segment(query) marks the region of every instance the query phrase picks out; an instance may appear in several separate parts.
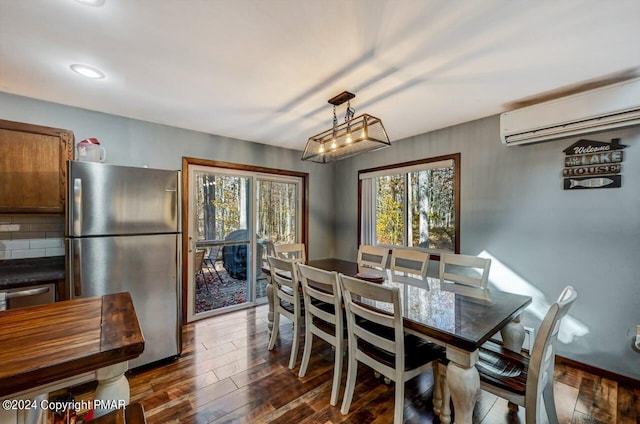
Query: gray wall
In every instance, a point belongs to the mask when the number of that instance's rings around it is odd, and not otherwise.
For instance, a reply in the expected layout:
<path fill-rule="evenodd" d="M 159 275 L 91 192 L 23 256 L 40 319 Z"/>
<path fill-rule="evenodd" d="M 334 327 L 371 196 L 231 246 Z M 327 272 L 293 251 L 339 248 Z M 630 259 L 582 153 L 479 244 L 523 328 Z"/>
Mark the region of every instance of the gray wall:
<path fill-rule="evenodd" d="M 587 138 L 605 141 L 618 136 L 627 146 L 623 168 L 623 188 L 564 192 L 561 188 L 562 151 L 576 139 L 508 148 L 499 141 L 499 118 L 495 116 L 424 134 L 397 142 L 389 149 L 360 156 L 327 166 L 299 161 L 300 152 L 134 120 L 0 93 L 0 118 L 73 130 L 77 140 L 96 136 L 108 151 L 108 163 L 180 170 L 182 155 L 306 172 L 310 172 L 310 258 L 335 256 L 355 260 L 357 246 L 357 170 L 371 167 L 452 153 L 461 152 L 461 253 L 488 254 L 493 257 L 490 284 L 501 289 L 533 295 L 534 302 L 525 317 L 525 325 L 537 328 L 542 314 L 566 284 L 573 284 L 580 294 L 564 327 L 558 350 L 560 355 L 640 380 L 640 355 L 631 349 L 631 338 L 640 319 L 639 265 L 635 258 L 640 249 L 640 191 L 636 185 L 640 178 L 640 130 L 636 129 L 596 135 Z M 431 263 L 430 274 L 434 272 L 436 264 Z"/>
<path fill-rule="evenodd" d="M 461 253 L 490 255 L 493 259 L 490 277 L 490 287 L 532 295 L 535 300 L 525 316 L 525 325 L 537 328 L 543 315 L 565 285 L 572 284 L 578 292 L 578 298 L 563 325 L 558 350 L 560 355 L 636 379 L 640 379 L 640 354 L 632 350 L 631 341 L 640 318 L 640 263 L 637 258 L 640 248 L 640 128 L 580 137 L 607 142 L 617 136 L 626 144 L 622 188 L 574 191 L 563 191 L 562 186 L 563 150 L 579 138 L 522 146 L 504 146 L 499 140 L 499 116 L 493 116 L 406 139 L 395 143 L 391 148 L 350 159 L 339 164 L 336 170 L 336 202 L 342 209 L 336 220 L 336 254 L 343 259 L 355 259 L 357 250 L 357 170 L 371 167 L 461 152 Z M 437 263 L 430 263 L 429 274 L 437 273 Z"/>
<path fill-rule="evenodd" d="M 310 198 L 309 211 L 309 257 L 314 258 L 333 256 L 334 241 L 332 232 L 325 229 L 333 227 L 334 219 L 333 196 L 333 167 L 301 161 L 301 152 L 167 126 L 50 103 L 0 92 L 0 119 L 16 121 L 72 130 L 77 142 L 88 137 L 96 137 L 107 151 L 107 163 L 121 165 L 168 169 L 181 169 L 183 156 L 305 172 L 309 173 Z"/>

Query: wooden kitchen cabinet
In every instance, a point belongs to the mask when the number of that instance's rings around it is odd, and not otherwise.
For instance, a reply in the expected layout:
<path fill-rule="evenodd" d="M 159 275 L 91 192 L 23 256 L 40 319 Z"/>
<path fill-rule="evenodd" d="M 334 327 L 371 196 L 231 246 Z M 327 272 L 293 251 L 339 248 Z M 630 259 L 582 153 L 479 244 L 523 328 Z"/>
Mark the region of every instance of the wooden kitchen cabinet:
<path fill-rule="evenodd" d="M 72 159 L 74 140 L 74 135 L 72 131 L 4 120 L 0 120 L 0 213 L 64 213 L 67 171 L 66 161 Z"/>

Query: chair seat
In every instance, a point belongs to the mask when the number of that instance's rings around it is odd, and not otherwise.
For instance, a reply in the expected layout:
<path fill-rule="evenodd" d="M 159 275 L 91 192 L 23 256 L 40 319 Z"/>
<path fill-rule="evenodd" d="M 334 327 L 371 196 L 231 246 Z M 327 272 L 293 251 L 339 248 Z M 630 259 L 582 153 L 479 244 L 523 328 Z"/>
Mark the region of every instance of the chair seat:
<path fill-rule="evenodd" d="M 428 363 L 444 355 L 445 349 L 440 346 L 415 336 L 411 335 L 405 335 L 404 345 L 405 353 L 405 371 L 412 370 Z M 395 359 L 394 355 L 367 342 L 359 339 L 358 346 L 362 351 L 375 360 L 384 364 L 395 369 Z"/>
<path fill-rule="evenodd" d="M 282 308 L 291 313 L 295 313 L 294 310 L 294 305 L 291 303 L 284 300 L 280 300 L 280 304 Z"/>
<path fill-rule="evenodd" d="M 276 274 L 281 277 L 286 279 L 291 280 L 291 273 L 286 271 L 276 271 Z"/>
<path fill-rule="evenodd" d="M 313 320 L 314 326 L 315 326 L 326 333 L 332 336 L 335 336 L 335 326 L 324 321 L 320 319 L 314 317 Z M 345 340 L 348 336 L 348 331 L 347 326 L 343 326 L 343 337 Z M 344 316 L 343 319 L 344 321 Z"/>
<path fill-rule="evenodd" d="M 313 320 L 314 325 L 331 336 L 335 336 L 335 326 L 321 319 L 314 317 Z M 330 314 L 335 314 L 335 309 L 334 305 L 314 299 L 313 298 L 312 304 L 318 308 Z M 344 325 L 343 337 L 347 339 L 347 327 L 348 326 Z M 343 307 L 342 311 L 343 319 L 342 323 L 346 322 L 346 313 Z"/>
<path fill-rule="evenodd" d="M 559 423 L 555 405 L 554 392 L 554 377 L 555 352 L 561 321 L 566 315 L 578 295 L 572 286 L 567 286 L 560 295 L 557 301 L 550 306 L 539 327 L 530 357 L 508 350 L 502 346 L 492 342 L 487 342 L 480 347 L 478 360 L 475 365 L 480 377 L 482 389 L 525 408 L 525 418 L 527 424 L 534 424 L 543 422 L 554 423 Z M 443 396 L 440 403 L 443 407 L 442 413 L 446 418 L 450 397 L 449 391 L 443 391 Z"/>
<path fill-rule="evenodd" d="M 374 284 L 341 274 L 340 276 L 347 313 L 349 344 L 349 362 L 345 392 L 341 412 L 344 416 L 349 412 L 357 378 L 358 363 L 362 363 L 395 382 L 393 423 L 403 423 L 404 416 L 405 382 L 432 367 L 433 361 L 443 355 L 445 351 L 442 347 L 412 335 L 407 335 L 404 330 L 400 288 Z M 369 300 L 387 305 L 392 313 L 387 307 L 373 308 L 361 302 Z M 383 249 L 382 253 L 386 260 L 387 250 Z M 433 373 L 437 373 L 436 366 Z"/>
<path fill-rule="evenodd" d="M 358 272 L 355 276 L 355 277 L 369 282 L 376 283 L 383 283 L 385 279 L 384 276 L 381 275 L 379 271 L 374 271 L 366 272 L 368 271 L 364 271 L 362 272 Z"/>
<path fill-rule="evenodd" d="M 480 348 L 479 355 L 479 359 L 476 365 L 481 380 L 494 386 L 510 392 L 525 395 L 526 391 L 526 385 L 529 363 L 529 358 L 514 352 L 510 351 L 495 343 L 491 342 L 487 342 Z"/>

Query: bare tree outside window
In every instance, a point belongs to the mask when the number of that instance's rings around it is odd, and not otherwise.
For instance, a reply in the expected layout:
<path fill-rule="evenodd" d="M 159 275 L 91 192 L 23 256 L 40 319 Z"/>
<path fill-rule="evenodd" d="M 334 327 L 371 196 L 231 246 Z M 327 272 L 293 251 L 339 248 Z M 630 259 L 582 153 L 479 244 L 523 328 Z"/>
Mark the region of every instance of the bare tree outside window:
<path fill-rule="evenodd" d="M 242 177 L 219 175 L 207 173 L 196 173 L 195 178 L 197 198 L 195 208 L 197 226 L 196 230 L 197 240 L 224 240 L 227 235 L 237 229 L 246 228 L 246 208 L 242 207 L 248 189 L 246 179 Z"/>
<path fill-rule="evenodd" d="M 297 184 L 288 182 L 284 182 L 264 180 L 258 180 L 258 187 L 257 195 L 258 207 L 258 228 L 257 232 L 260 238 L 271 241 L 276 244 L 287 243 L 295 243 L 297 239 Z"/>

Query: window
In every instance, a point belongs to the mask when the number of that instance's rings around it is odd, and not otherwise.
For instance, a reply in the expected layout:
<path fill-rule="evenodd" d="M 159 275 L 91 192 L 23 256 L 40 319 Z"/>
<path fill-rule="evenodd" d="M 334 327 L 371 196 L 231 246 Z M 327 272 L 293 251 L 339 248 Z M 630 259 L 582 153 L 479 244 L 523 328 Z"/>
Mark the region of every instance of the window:
<path fill-rule="evenodd" d="M 294 243 L 302 243 L 301 234 L 300 212 L 302 207 L 301 194 L 302 182 L 299 177 L 287 177 L 261 176 L 257 181 L 257 208 L 257 233 L 263 244 L 261 259 L 262 263 L 266 265 L 268 256 L 275 255 L 274 245 Z"/>
<path fill-rule="evenodd" d="M 299 200 L 300 182 L 291 177 L 287 180 L 275 180 L 271 178 L 264 177 L 257 180 L 257 233 L 264 239 L 276 244 L 300 242 L 300 230 L 298 222 L 300 205 Z"/>
<path fill-rule="evenodd" d="M 446 252 L 459 252 L 460 153 L 450 155 L 359 171 L 360 206 L 360 244 L 366 244 L 423 248 L 433 253 Z"/>

